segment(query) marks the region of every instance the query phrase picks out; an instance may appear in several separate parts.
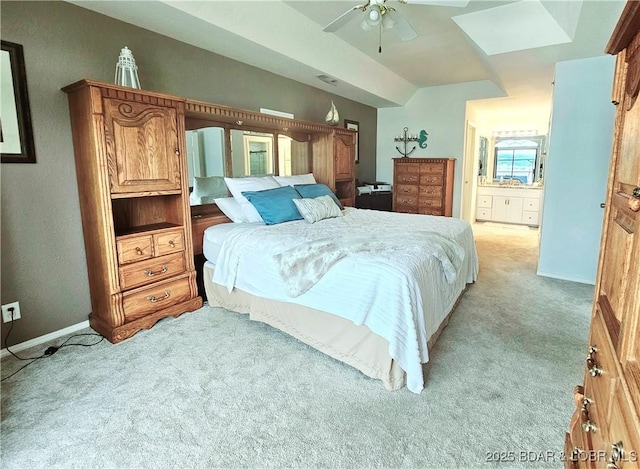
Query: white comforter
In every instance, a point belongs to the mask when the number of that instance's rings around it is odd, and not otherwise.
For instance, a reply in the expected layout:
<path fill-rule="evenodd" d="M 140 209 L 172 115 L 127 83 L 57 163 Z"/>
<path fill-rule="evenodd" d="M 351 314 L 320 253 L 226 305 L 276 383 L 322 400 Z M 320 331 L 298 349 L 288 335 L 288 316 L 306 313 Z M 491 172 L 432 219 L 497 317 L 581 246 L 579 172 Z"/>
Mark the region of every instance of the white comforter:
<path fill-rule="evenodd" d="M 423 388 L 422 363 L 428 362 L 427 342 L 451 309 L 465 285 L 477 279 L 478 263 L 471 227 L 468 223 L 457 219 L 346 208 L 343 216 L 311 224 L 303 220 L 270 226 L 259 224 L 238 224 L 226 238 L 215 262 L 214 282 L 225 286 L 230 291 L 236 287 L 255 295 L 300 304 L 346 318 L 359 325 L 363 324 L 389 342 L 389 354 L 407 372 L 407 388 L 418 394 Z M 330 239 L 339 240 L 338 246 L 343 246 L 351 240 L 358 240 L 358 248 L 351 252 L 335 257 L 330 266 L 314 277 L 312 283 L 299 291 L 289 282 L 283 281 L 280 271 L 288 256 L 305 251 L 306 246 L 318 246 Z M 422 239 L 436 240 L 434 247 L 421 249 Z M 371 239 L 377 249 L 363 249 L 363 239 Z M 413 237 L 419 241 L 411 243 Z"/>

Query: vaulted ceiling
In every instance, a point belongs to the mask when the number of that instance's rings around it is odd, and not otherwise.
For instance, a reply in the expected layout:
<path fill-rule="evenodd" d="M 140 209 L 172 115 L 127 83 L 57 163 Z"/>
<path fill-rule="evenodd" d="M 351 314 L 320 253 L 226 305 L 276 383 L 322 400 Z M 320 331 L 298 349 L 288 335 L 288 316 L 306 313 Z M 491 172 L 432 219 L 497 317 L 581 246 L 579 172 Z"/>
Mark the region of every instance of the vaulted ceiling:
<path fill-rule="evenodd" d="M 406 4 L 396 0 L 387 0 L 386 5 L 392 7 L 397 20 L 405 20 L 416 33 L 415 39 L 404 41 L 398 37 L 396 29 L 364 31 L 360 25 L 365 13 L 357 9 L 348 14 L 346 24 L 334 32 L 324 32 L 323 28 L 338 17 L 364 1 L 267 0 L 147 1 L 75 1 L 71 3 L 307 84 L 378 108 L 405 105 L 419 88 L 458 83 L 488 80 L 504 90 L 504 106 L 525 106 L 529 103 L 548 103 L 551 98 L 555 62 L 601 56 L 625 3 L 621 0 L 552 0 L 494 1 L 472 0 L 465 6 L 453 6 L 445 0 L 407 0 Z M 321 74 L 332 84 L 319 80 Z"/>

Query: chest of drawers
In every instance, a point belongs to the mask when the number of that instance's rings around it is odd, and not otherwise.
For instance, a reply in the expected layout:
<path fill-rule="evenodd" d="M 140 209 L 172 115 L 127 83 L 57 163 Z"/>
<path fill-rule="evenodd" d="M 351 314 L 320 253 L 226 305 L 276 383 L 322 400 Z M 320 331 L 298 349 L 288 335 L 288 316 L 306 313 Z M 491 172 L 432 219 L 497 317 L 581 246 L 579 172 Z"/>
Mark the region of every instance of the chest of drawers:
<path fill-rule="evenodd" d="M 394 158 L 393 210 L 398 212 L 445 216 L 452 216 L 452 206 L 455 159 L 449 158 Z"/>

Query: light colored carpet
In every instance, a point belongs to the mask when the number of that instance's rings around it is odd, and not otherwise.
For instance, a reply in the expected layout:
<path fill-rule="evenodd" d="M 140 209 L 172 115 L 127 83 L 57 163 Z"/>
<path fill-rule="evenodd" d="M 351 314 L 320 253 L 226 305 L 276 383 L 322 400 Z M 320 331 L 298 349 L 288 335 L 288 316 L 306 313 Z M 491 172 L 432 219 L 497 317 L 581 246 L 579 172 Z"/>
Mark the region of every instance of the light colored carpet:
<path fill-rule="evenodd" d="M 573 405 L 572 387 L 582 380 L 593 286 L 536 277 L 537 231 L 474 225 L 481 266 L 479 281 L 468 289 L 431 354 L 424 391 L 418 396 L 404 389 L 393 393 L 356 371 L 263 324 L 249 322 L 246 316 L 208 307 L 175 319 L 168 319 L 116 346 L 105 342 L 91 348 L 69 347 L 32 365 L 2 383 L 1 464 L 3 468 L 59 468 L 258 467 L 419 467 L 423 468 L 562 467 L 560 456 Z M 3 378 L 23 364 L 8 357 L 1 362 Z M 487 462 L 495 451 L 517 462 Z M 535 453 L 548 452 L 545 465 Z M 46 349 L 46 344 L 29 353 L 38 354 Z"/>

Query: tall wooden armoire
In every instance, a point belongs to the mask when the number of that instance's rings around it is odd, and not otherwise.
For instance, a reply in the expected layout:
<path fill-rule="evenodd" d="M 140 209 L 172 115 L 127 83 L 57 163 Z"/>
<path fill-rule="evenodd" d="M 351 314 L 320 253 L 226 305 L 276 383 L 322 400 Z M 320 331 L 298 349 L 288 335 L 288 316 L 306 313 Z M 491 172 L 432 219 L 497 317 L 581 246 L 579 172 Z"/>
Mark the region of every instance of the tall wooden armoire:
<path fill-rule="evenodd" d="M 189 193 L 186 174 L 184 115 L 184 99 L 101 83 L 84 80 L 63 88 L 68 95 L 92 308 L 89 318 L 92 327 L 112 342 L 118 342 L 153 324 L 163 317 L 173 316 L 200 308 L 203 304 L 196 287 L 190 218 Z"/>
<path fill-rule="evenodd" d="M 565 442 L 566 468 L 591 468 L 624 469 L 640 467 L 640 205 L 640 103 L 638 99 L 640 88 L 640 1 L 628 1 L 606 49 L 607 53 L 617 55 L 617 61 L 612 99 L 616 107 L 615 131 L 605 209 L 605 213 L 588 346 L 585 352 L 585 373 L 583 386 L 577 386 L 575 391 L 576 407 Z"/>

